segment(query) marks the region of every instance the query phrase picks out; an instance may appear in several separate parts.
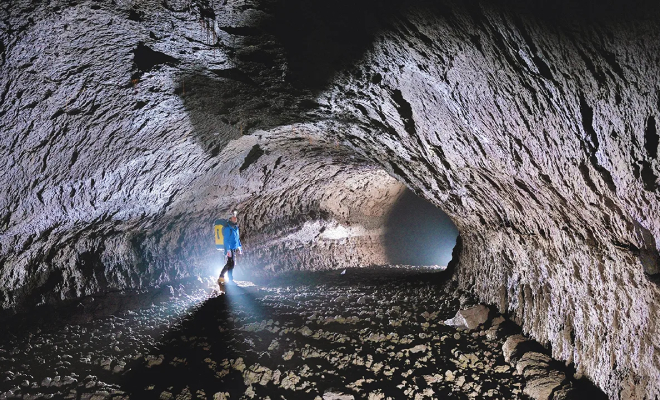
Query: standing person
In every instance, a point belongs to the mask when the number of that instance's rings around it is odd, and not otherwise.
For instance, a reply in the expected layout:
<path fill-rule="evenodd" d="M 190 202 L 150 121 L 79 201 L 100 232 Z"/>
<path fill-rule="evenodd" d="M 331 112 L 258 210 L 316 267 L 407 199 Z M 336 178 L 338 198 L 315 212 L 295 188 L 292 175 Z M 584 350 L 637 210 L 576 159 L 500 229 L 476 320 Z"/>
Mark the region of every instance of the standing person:
<path fill-rule="evenodd" d="M 242 246 L 240 240 L 238 222 L 236 214 L 235 212 L 228 220 L 229 223 L 222 229 L 224 240 L 224 244 L 225 254 L 227 261 L 220 274 L 221 278 L 227 272 L 228 283 L 233 283 L 233 271 L 236 261 L 237 253 L 242 255 Z"/>

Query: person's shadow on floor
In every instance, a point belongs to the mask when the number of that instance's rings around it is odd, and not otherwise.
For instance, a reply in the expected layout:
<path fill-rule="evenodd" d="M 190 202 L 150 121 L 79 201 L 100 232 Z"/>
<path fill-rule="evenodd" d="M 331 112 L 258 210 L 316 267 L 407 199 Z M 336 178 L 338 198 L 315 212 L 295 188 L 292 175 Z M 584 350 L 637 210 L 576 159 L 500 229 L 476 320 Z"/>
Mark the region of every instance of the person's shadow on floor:
<path fill-rule="evenodd" d="M 235 319 L 237 314 L 241 314 L 243 320 L 261 320 L 267 313 L 255 298 L 251 290 L 235 285 L 226 285 L 224 294 L 208 299 L 165 334 L 156 349 L 127 366 L 127 371 L 119 381 L 120 388 L 136 399 L 161 399 L 161 392 L 170 392 L 173 398 L 187 388 L 193 398 L 197 397 L 196 392 L 201 391 L 210 398 L 215 392 L 229 392 L 232 398 L 237 398 L 245 392 L 245 385 L 240 373 L 234 373 L 231 365 L 223 364 L 223 360 L 235 360 L 242 355 L 239 350 L 242 346 L 236 332 Z"/>

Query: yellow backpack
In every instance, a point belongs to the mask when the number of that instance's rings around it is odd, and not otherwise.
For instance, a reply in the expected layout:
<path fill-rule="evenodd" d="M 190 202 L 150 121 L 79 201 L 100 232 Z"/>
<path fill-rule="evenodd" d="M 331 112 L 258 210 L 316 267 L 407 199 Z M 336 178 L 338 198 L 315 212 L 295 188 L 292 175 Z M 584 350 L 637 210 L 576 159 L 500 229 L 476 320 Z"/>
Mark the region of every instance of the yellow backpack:
<path fill-rule="evenodd" d="M 216 219 L 214 225 L 214 236 L 216 248 L 218 250 L 224 250 L 224 243 L 223 228 L 228 224 L 228 220 L 224 219 Z"/>

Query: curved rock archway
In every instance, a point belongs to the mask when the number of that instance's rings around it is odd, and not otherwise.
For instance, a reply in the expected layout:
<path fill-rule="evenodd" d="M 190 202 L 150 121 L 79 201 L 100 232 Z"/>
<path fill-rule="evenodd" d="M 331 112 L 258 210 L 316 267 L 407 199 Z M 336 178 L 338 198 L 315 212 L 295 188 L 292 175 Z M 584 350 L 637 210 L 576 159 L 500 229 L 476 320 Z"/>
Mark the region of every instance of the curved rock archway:
<path fill-rule="evenodd" d="M 529 4 L 442 1 L 406 4 L 366 2 L 347 12 L 345 2 L 321 5 L 258 0 L 237 2 L 189 1 L 100 3 L 92 1 L 6 4 L 0 11 L 0 120 L 6 132 L 1 139 L 0 258 L 2 281 L 0 299 L 5 313 L 101 291 L 151 286 L 215 268 L 214 253 L 206 241 L 208 217 L 239 209 L 253 252 L 249 262 L 254 272 L 382 261 L 386 255 L 378 231 L 391 201 L 407 187 L 448 213 L 462 234 L 463 251 L 455 276 L 461 287 L 512 316 L 534 339 L 551 346 L 554 357 L 569 362 L 614 398 L 652 398 L 660 395 L 660 342 L 658 338 L 658 200 L 659 36 L 657 4 L 537 2 Z"/>

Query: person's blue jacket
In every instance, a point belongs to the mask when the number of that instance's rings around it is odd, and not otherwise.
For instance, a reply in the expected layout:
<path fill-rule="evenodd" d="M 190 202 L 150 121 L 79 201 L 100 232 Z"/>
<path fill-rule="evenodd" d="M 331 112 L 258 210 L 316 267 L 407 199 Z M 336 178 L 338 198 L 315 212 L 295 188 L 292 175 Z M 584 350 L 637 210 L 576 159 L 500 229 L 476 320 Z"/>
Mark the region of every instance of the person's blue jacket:
<path fill-rule="evenodd" d="M 234 225 L 230 223 L 223 227 L 223 232 L 225 252 L 229 250 L 241 249 L 242 246 L 240 240 L 239 233 L 239 229 L 238 225 Z"/>

